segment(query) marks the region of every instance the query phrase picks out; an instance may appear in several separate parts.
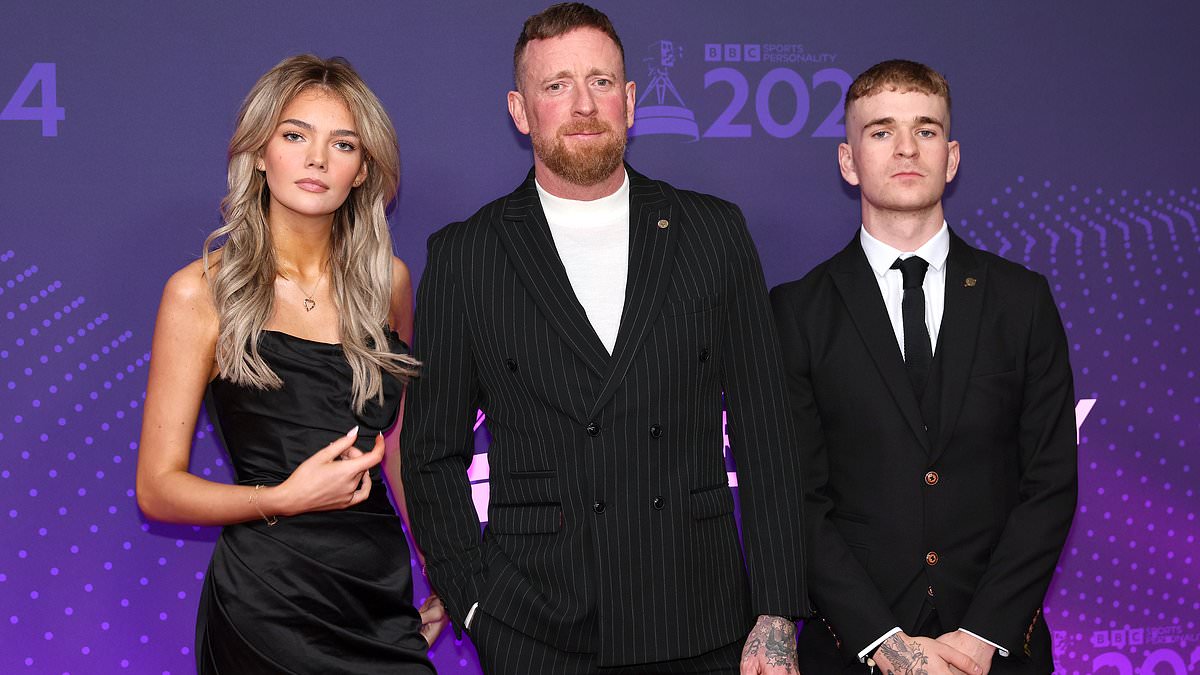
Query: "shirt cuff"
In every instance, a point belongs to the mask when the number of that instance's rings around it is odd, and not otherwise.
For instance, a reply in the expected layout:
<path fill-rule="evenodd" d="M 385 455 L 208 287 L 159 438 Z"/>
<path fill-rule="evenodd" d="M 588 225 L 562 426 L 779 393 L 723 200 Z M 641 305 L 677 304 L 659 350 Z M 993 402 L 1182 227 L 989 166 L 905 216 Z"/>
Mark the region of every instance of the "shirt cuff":
<path fill-rule="evenodd" d="M 858 653 L 858 658 L 859 662 L 865 662 L 868 656 L 872 653 L 886 640 L 897 633 L 901 632 L 901 627 L 895 627 L 889 631 Z"/>
<path fill-rule="evenodd" d="M 479 602 L 475 602 L 471 607 L 468 612 L 464 620 L 464 627 L 466 630 L 470 630 L 472 620 L 477 609 L 479 605 Z"/>
<path fill-rule="evenodd" d="M 1001 657 L 1009 657 L 1009 651 L 995 643 L 969 630 L 960 627 L 958 630 L 967 634 L 995 648 Z"/>

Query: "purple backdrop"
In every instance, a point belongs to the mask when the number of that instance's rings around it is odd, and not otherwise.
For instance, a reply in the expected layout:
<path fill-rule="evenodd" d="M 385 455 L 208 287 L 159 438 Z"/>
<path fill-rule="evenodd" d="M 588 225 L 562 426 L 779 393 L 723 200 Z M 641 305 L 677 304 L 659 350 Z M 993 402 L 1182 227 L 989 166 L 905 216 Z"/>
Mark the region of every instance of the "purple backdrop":
<path fill-rule="evenodd" d="M 1171 675 L 1200 672 L 1200 582 L 1194 450 L 1200 442 L 1196 278 L 1200 254 L 1196 65 L 1198 8 L 1148 3 L 750 2 L 644 0 L 603 3 L 625 40 L 629 73 L 639 84 L 640 115 L 629 159 L 641 172 L 739 202 L 747 214 L 770 285 L 797 277 L 847 242 L 858 222 L 856 195 L 841 184 L 834 161 L 842 93 L 851 76 L 879 60 L 903 55 L 942 68 L 954 85 L 954 136 L 963 143 L 963 167 L 948 199 L 948 220 L 967 240 L 1049 275 L 1072 342 L 1081 423 L 1079 512 L 1046 605 L 1060 672 Z M 193 672 L 193 627 L 198 591 L 217 530 L 149 524 L 138 513 L 132 490 L 150 339 L 159 292 L 169 273 L 197 257 L 204 235 L 215 227 L 224 183 L 224 151 L 238 104 L 256 78 L 284 56 L 304 51 L 348 57 L 378 93 L 398 126 L 403 160 L 402 194 L 393 215 L 397 252 L 420 277 L 429 233 L 517 185 L 530 164 L 528 145 L 512 128 L 503 101 L 511 79 L 511 47 L 522 20 L 543 3 L 264 2 L 249 6 L 130 2 L 108 5 L 19 1 L 0 8 L 0 137 L 5 159 L 0 182 L 0 672 Z M 227 481 L 231 470 L 202 418 L 192 459 L 194 472 Z M 432 652 L 441 672 L 477 673 L 473 648 L 446 634 Z M 480 460 L 471 473 L 486 497 L 486 465 Z"/>

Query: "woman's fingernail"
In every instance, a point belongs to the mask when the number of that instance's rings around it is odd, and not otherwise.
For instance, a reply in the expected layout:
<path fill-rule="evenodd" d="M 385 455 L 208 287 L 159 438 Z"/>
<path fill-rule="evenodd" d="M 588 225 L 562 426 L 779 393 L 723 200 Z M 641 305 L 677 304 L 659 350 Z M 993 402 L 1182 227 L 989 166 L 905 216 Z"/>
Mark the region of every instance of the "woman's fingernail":
<path fill-rule="evenodd" d="M 359 426 L 356 425 L 356 426 L 351 429 L 346 435 L 348 437 L 352 437 L 358 434 Z"/>

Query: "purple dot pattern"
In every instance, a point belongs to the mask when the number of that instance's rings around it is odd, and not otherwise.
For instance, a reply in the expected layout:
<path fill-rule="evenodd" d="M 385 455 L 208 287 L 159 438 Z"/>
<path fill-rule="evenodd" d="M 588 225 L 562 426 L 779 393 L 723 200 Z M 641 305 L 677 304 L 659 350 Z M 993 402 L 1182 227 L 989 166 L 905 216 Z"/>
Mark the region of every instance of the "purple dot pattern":
<path fill-rule="evenodd" d="M 1098 400 L 1081 428 L 1079 510 L 1045 605 L 1060 673 L 1189 673 L 1200 666 L 1200 574 L 1197 570 L 1196 463 L 1193 454 L 1200 436 L 1200 394 L 1195 353 L 1200 313 L 1193 270 L 1200 269 L 1199 191 L 1138 192 L 1017 179 L 976 209 L 949 208 L 954 228 L 972 244 L 1022 263 L 1048 276 L 1068 331 L 1078 397 Z M 133 489 L 150 335 L 135 334 L 42 267 L 10 250 L 0 254 L 0 514 L 6 546 L 0 548 L 0 672 L 118 672 L 188 673 L 194 670 L 192 650 L 196 604 L 217 529 L 149 523 L 138 513 Z M 196 429 L 191 470 L 212 480 L 231 481 L 231 467 L 202 414 Z M 473 648 L 447 632 L 431 653 L 440 673 L 479 672 Z M 410 559 L 418 605 L 429 593 L 416 559 Z M 487 431 L 477 430 L 477 451 L 486 450 Z"/>

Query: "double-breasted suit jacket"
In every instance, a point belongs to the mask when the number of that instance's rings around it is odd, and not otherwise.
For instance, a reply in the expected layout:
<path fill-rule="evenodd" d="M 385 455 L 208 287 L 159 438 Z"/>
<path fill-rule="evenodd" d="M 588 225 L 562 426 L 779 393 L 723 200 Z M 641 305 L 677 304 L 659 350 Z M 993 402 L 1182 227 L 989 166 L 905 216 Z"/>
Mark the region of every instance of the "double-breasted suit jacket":
<path fill-rule="evenodd" d="M 793 409 L 804 448 L 807 514 L 809 521 L 809 585 L 820 621 L 808 621 L 801 634 L 801 661 L 824 665 L 851 662 L 860 651 L 897 625 L 913 635 L 924 603 L 932 602 L 946 631 L 962 627 L 1007 649 L 1011 656 L 993 658 L 993 672 L 1048 673 L 1052 670 L 1049 635 L 1041 615 L 1041 605 L 1071 522 L 1076 501 L 1076 446 L 1073 385 L 1064 331 L 1045 278 L 998 256 L 972 248 L 951 232 L 943 315 L 929 387 L 935 400 L 916 400 L 878 285 L 857 237 L 846 248 L 802 278 L 771 291 Z"/>
<path fill-rule="evenodd" d="M 428 263 L 418 290 L 414 351 L 423 364 L 421 377 L 410 385 L 402 439 L 404 485 L 417 542 L 426 555 L 427 571 L 457 627 L 475 601 L 482 612 L 558 649 L 596 653 L 600 665 L 650 662 L 694 655 L 744 638 L 756 614 L 802 615 L 807 611 L 802 544 L 800 474 L 773 321 L 756 252 L 738 207 L 710 196 L 680 190 L 630 170 L 629 270 L 623 314 L 612 355 L 604 348 L 573 292 L 542 210 L 532 173 L 517 190 L 430 237 Z M 473 453 L 475 408 L 485 411 L 491 436 L 489 521 L 482 537 L 465 472 Z M 745 552 L 743 560 L 723 454 L 722 391 L 738 473 Z"/>

